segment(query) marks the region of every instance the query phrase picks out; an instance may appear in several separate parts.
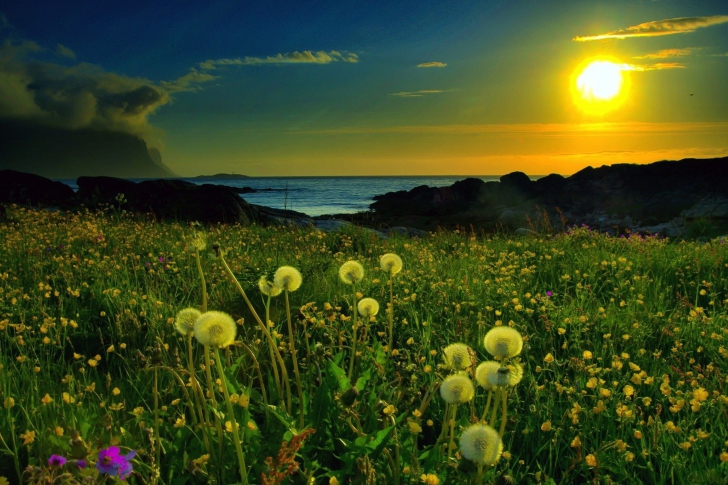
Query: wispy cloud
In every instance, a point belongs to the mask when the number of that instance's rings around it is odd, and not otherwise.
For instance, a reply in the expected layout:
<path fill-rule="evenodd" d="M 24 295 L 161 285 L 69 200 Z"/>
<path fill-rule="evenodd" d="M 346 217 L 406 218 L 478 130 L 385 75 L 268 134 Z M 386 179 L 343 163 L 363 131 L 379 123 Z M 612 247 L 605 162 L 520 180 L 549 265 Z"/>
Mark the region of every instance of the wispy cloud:
<path fill-rule="evenodd" d="M 633 59 L 665 59 L 675 57 L 682 57 L 690 55 L 697 49 L 695 48 L 671 48 L 669 49 L 664 49 L 656 52 L 650 53 L 640 56 L 634 56 Z"/>
<path fill-rule="evenodd" d="M 419 68 L 431 68 L 435 67 L 440 68 L 445 67 L 448 65 L 445 63 L 437 61 L 432 61 L 434 62 L 429 62 L 421 63 L 416 66 Z"/>
<path fill-rule="evenodd" d="M 59 56 L 66 57 L 70 59 L 75 59 L 76 55 L 74 51 L 67 47 L 62 45 L 63 44 L 58 43 L 56 47 L 56 52 Z"/>
<path fill-rule="evenodd" d="M 686 65 L 678 62 L 660 62 L 662 63 L 648 64 L 623 64 L 620 66 L 622 70 L 627 71 L 649 71 L 656 70 L 675 69 L 679 69 L 686 68 Z"/>
<path fill-rule="evenodd" d="M 300 64 L 304 63 L 313 64 L 328 64 L 334 62 L 342 62 L 355 63 L 359 61 L 358 55 L 354 53 L 343 53 L 336 51 L 327 52 L 323 51 L 312 52 L 314 51 L 295 51 L 290 53 L 280 53 L 274 56 L 268 56 L 264 58 L 258 57 L 250 57 L 226 59 L 209 60 L 199 63 L 199 68 L 203 70 L 213 70 L 220 67 L 231 66 L 264 65 L 262 64 Z"/>
<path fill-rule="evenodd" d="M 449 90 L 420 90 L 418 91 L 408 92 L 404 92 L 390 93 L 389 96 L 404 97 L 422 97 L 434 94 L 437 94 L 446 92 Z"/>
<path fill-rule="evenodd" d="M 684 17 L 659 20 L 647 22 L 621 29 L 601 34 L 585 36 L 576 36 L 571 40 L 582 42 L 609 39 L 624 39 L 630 37 L 648 37 L 687 33 L 692 32 L 698 29 L 728 22 L 728 15 L 714 15 L 716 16 Z"/>
<path fill-rule="evenodd" d="M 199 71 L 193 67 L 188 74 L 186 74 L 173 81 L 161 81 L 160 84 L 165 90 L 171 93 L 173 92 L 196 91 L 203 89 L 198 85 L 201 83 L 208 82 L 219 78 L 219 76 L 215 76 L 208 73 Z"/>

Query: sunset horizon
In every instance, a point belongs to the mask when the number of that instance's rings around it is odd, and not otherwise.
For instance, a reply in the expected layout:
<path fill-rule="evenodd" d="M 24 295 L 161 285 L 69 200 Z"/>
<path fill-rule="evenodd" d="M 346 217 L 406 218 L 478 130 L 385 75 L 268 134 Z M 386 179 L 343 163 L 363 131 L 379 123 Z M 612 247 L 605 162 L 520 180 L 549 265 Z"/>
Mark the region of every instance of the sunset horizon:
<path fill-rule="evenodd" d="M 497 175 L 520 171 L 531 175 L 572 174 L 588 166 L 728 156 L 728 85 L 720 80 L 728 78 L 728 5 L 714 0 L 683 4 L 623 0 L 616 2 L 521 2 L 445 5 L 435 2 L 361 6 L 329 2 L 311 5 L 283 2 L 254 5 L 220 2 L 209 5 L 180 5 L 168 12 L 151 2 L 117 7 L 80 2 L 72 9 L 46 1 L 0 7 L 0 119 L 5 125 L 110 132 L 136 136 L 161 154 L 162 163 L 181 178 L 232 172 L 250 176 L 360 176 Z"/>

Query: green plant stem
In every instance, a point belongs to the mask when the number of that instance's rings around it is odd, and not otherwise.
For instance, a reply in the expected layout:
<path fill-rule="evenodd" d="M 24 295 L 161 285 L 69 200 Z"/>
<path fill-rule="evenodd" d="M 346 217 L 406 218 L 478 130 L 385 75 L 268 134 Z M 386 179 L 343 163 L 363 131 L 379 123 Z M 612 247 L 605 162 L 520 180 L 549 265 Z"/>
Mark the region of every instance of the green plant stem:
<path fill-rule="evenodd" d="M 262 374 L 259 363 L 255 355 L 249 347 L 243 343 L 242 345 L 253 360 L 257 373 L 261 390 L 262 398 L 265 405 L 265 409 L 268 410 L 268 402 L 267 395 L 264 383 Z"/>
<path fill-rule="evenodd" d="M 223 392 L 227 408 L 231 423 L 233 438 L 236 450 L 241 478 L 243 485 L 248 484 L 247 475 L 247 468 L 246 468 L 244 455 L 242 449 L 242 444 L 239 436 L 237 424 L 229 394 L 227 382 L 221 362 L 220 358 L 219 349 L 215 346 L 215 360 L 218 372 L 222 381 Z"/>
<path fill-rule="evenodd" d="M 457 410 L 458 404 L 456 403 L 451 406 L 453 406 L 451 418 L 449 420 L 449 433 L 448 456 L 448 462 L 450 459 L 453 451 L 455 447 L 454 441 L 455 429 L 455 423 L 457 414 Z"/>
<path fill-rule="evenodd" d="M 213 407 L 213 411 L 217 409 L 211 372 L 211 364 L 209 347 L 204 345 L 204 353 L 205 369 L 207 381 L 207 385 L 209 394 L 209 400 L 205 400 Z M 213 416 L 218 434 L 218 457 L 221 462 L 222 460 L 223 435 L 221 422 L 217 412 L 213 412 Z"/>
<path fill-rule="evenodd" d="M 507 393 L 506 389 L 501 390 L 502 398 L 502 412 L 500 429 L 499 431 L 499 435 L 502 439 L 504 432 L 506 424 L 507 412 Z"/>
<path fill-rule="evenodd" d="M 226 272 L 229 276 L 243 298 L 252 314 L 268 340 L 269 344 L 273 347 L 281 368 L 281 372 L 283 375 L 283 380 L 286 386 L 287 394 L 287 412 L 292 415 L 292 394 L 290 386 L 290 380 L 284 363 L 277 346 L 274 341 L 267 327 L 267 325 L 262 322 L 259 316 L 236 277 L 225 260 L 222 251 L 220 253 L 220 260 Z"/>
<path fill-rule="evenodd" d="M 498 400 L 500 399 L 500 395 L 502 391 L 500 387 L 498 387 L 495 392 L 495 402 L 493 405 L 493 407 L 488 425 L 495 428 L 497 409 L 498 411 Z"/>
<path fill-rule="evenodd" d="M 152 483 L 156 484 L 161 473 L 160 467 L 161 453 L 161 438 L 159 434 L 159 404 L 158 381 L 158 370 L 156 367 L 154 370 L 153 392 L 154 414 L 154 422 L 155 452 L 155 457 L 154 470 L 152 476 Z"/>
<path fill-rule="evenodd" d="M 297 360 L 297 355 L 294 338 L 292 324 L 289 300 L 289 294 L 288 290 L 285 290 L 285 298 L 287 317 L 288 330 L 289 334 L 290 349 L 297 388 L 299 403 L 299 428 L 303 430 L 304 424 L 304 407 L 302 391 L 302 387 Z"/>
<path fill-rule="evenodd" d="M 389 274 L 389 284 L 390 300 L 390 304 L 388 310 L 389 321 L 388 334 L 388 352 L 389 356 L 392 356 L 393 348 L 393 314 L 394 310 L 393 301 L 393 275 L 390 269 Z"/>
<path fill-rule="evenodd" d="M 483 414 L 482 413 L 481 421 L 486 421 L 486 418 L 491 405 L 493 395 L 493 391 L 492 389 L 488 391 L 488 395 L 486 403 Z"/>
<path fill-rule="evenodd" d="M 195 249 L 195 254 L 196 264 L 201 282 L 202 296 L 202 313 L 207 312 L 207 296 L 206 283 L 201 263 L 199 251 L 198 249 Z"/>
<path fill-rule="evenodd" d="M 351 352 L 350 363 L 348 372 L 347 376 L 350 380 L 352 379 L 355 362 L 356 358 L 357 338 L 357 318 L 358 314 L 357 301 L 357 297 L 356 286 L 354 285 L 353 297 L 352 318 L 353 322 L 353 326 Z"/>
<path fill-rule="evenodd" d="M 278 366 L 274 352 L 274 348 L 277 348 L 277 344 L 274 338 L 271 343 L 269 340 L 268 345 L 271 363 L 274 374 L 275 385 L 276 384 L 277 395 L 281 400 L 282 405 L 283 403 L 283 395 L 281 387 L 281 382 L 278 369 Z M 270 321 L 270 304 L 271 298 L 269 294 L 265 306 L 265 321 L 266 327 Z"/>
<path fill-rule="evenodd" d="M 189 332 L 187 335 L 188 365 L 188 370 L 190 374 L 190 379 L 191 381 L 195 379 L 194 366 L 194 361 L 192 344 L 193 332 Z M 188 400 L 193 421 L 193 426 L 199 423 L 195 408 L 188 394 Z M 194 384 L 192 385 L 198 412 L 200 413 L 200 421 L 203 419 L 201 407 L 201 403 L 199 401 L 199 397 L 196 391 Z M 186 386 L 183 385 L 183 388 L 186 392 Z"/>

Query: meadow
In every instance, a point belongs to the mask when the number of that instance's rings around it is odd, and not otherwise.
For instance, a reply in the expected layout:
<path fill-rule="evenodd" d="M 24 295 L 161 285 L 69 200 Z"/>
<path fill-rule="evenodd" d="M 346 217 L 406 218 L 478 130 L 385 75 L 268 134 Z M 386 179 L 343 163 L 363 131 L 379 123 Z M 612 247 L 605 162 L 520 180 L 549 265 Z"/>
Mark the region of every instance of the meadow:
<path fill-rule="evenodd" d="M 526 238 L 443 230 L 424 238 L 381 238 L 361 228 L 329 233 L 284 227 L 200 226 L 161 222 L 115 209 L 69 213 L 12 207 L 0 229 L 0 483 L 78 483 L 225 484 L 242 483 L 281 484 L 559 484 L 728 484 L 728 244 L 636 237 L 612 238 L 584 228 Z M 219 311 L 231 316 L 236 334 L 233 343 L 214 340 L 206 347 L 197 341 L 198 312 Z M 486 420 L 500 437 L 503 451 L 475 458 L 463 434 Z M 485 336 L 494 329 L 514 328 L 521 335 L 521 352 L 494 357 L 484 346 Z M 523 372 L 521 378 L 483 384 L 475 374 L 481 363 L 496 360 L 495 369 Z M 290 278 L 277 290 L 273 276 L 282 265 L 297 268 L 302 278 L 298 288 Z M 381 256 L 393 253 L 402 258 L 403 269 L 382 267 Z M 474 382 L 474 396 L 466 385 L 449 400 L 455 380 Z"/>

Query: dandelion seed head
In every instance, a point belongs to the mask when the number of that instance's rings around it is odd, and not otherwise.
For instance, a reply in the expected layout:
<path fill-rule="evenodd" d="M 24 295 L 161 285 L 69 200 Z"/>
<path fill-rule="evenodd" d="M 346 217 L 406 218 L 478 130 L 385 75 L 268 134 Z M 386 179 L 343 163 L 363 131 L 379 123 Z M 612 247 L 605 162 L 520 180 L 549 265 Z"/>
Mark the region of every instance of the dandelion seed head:
<path fill-rule="evenodd" d="M 194 334 L 197 340 L 202 344 L 211 347 L 223 348 L 229 346 L 233 342 L 236 335 L 236 325 L 231 316 L 223 312 L 215 311 L 208 311 L 199 317 L 194 326 Z"/>
<path fill-rule="evenodd" d="M 441 385 L 440 390 L 441 397 L 449 404 L 460 403 L 464 403 L 470 401 L 474 396 L 474 387 L 472 381 L 466 375 L 460 374 L 456 374 L 447 377 Z"/>
<path fill-rule="evenodd" d="M 278 286 L 269 280 L 265 276 L 261 276 L 261 277 L 258 281 L 258 286 L 262 294 L 267 296 L 272 297 L 278 296 L 282 292 L 282 288 Z"/>
<path fill-rule="evenodd" d="M 511 327 L 503 326 L 499 326 L 491 329 L 486 335 L 484 339 L 485 350 L 495 357 L 513 357 L 517 355 L 521 352 L 523 345 L 523 340 L 519 332 Z"/>
<path fill-rule="evenodd" d="M 491 361 L 488 361 L 480 363 L 476 369 L 475 376 L 476 380 L 481 387 L 485 390 L 492 390 L 494 386 L 491 382 L 490 376 L 497 373 L 500 366 L 499 362 Z"/>
<path fill-rule="evenodd" d="M 396 254 L 392 253 L 388 253 L 383 255 L 380 259 L 380 266 L 383 270 L 388 272 L 393 275 L 399 273 L 403 267 L 403 263 L 401 258 Z"/>
<path fill-rule="evenodd" d="M 363 317 L 367 317 L 372 316 L 377 314 L 379 310 L 379 303 L 375 299 L 371 298 L 363 298 L 358 302 L 357 306 L 359 314 Z"/>
<path fill-rule="evenodd" d="M 342 281 L 346 284 L 354 284 L 362 280 L 364 276 L 364 268 L 359 262 L 352 260 L 346 262 L 340 267 L 339 272 L 339 276 Z"/>
<path fill-rule="evenodd" d="M 501 455 L 503 446 L 497 431 L 488 425 L 478 423 L 470 426 L 463 431 L 459 443 L 461 451 L 463 457 L 480 465 L 491 465 L 495 463 Z"/>
<path fill-rule="evenodd" d="M 178 312 L 174 321 L 175 330 L 182 335 L 186 335 L 194 331 L 194 326 L 197 319 L 201 316 L 201 312 L 194 308 L 188 307 Z"/>
<path fill-rule="evenodd" d="M 296 291 L 302 285 L 302 277 L 300 273 L 296 268 L 289 266 L 282 266 L 276 270 L 273 281 L 275 285 L 279 287 L 282 290 L 290 292 Z"/>
<path fill-rule="evenodd" d="M 446 366 L 450 369 L 458 371 L 468 369 L 471 365 L 470 348 L 466 345 L 462 343 L 455 343 L 449 345 L 444 349 L 443 356 Z"/>

